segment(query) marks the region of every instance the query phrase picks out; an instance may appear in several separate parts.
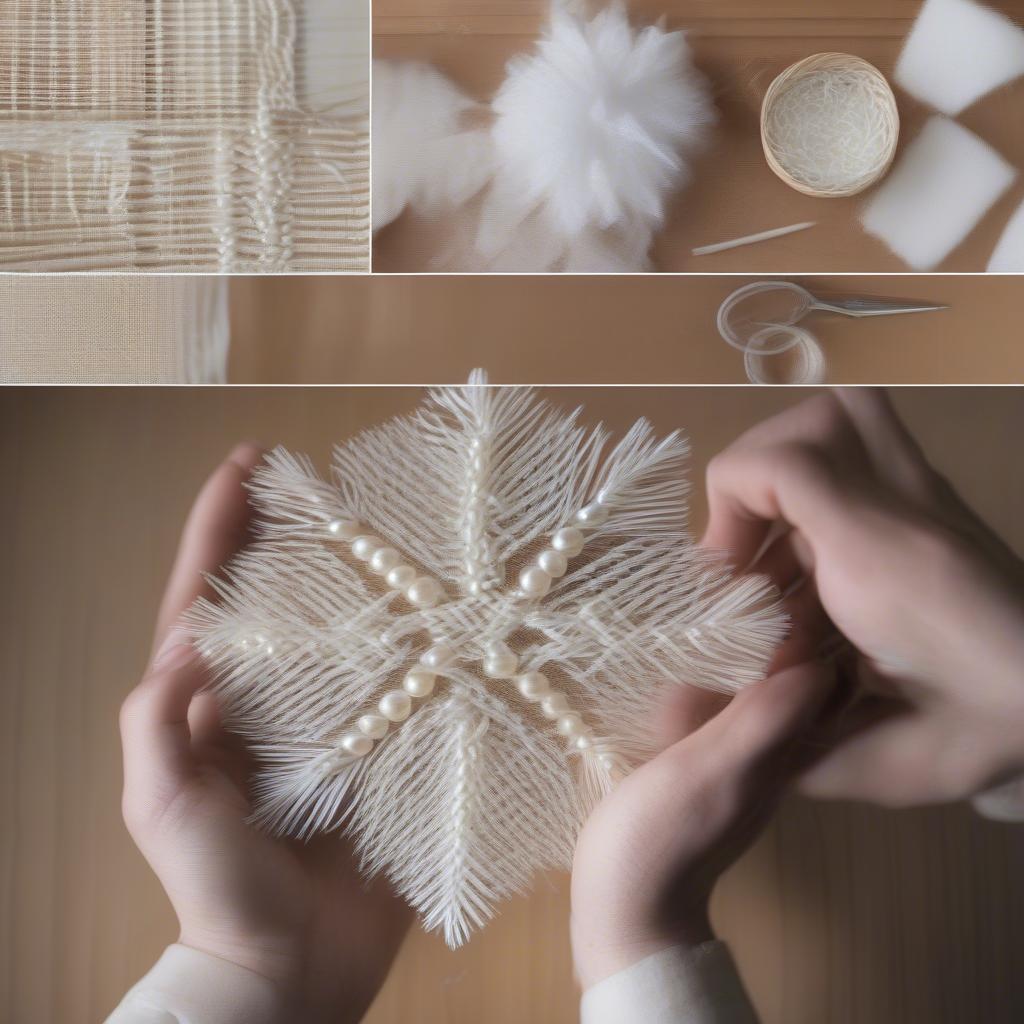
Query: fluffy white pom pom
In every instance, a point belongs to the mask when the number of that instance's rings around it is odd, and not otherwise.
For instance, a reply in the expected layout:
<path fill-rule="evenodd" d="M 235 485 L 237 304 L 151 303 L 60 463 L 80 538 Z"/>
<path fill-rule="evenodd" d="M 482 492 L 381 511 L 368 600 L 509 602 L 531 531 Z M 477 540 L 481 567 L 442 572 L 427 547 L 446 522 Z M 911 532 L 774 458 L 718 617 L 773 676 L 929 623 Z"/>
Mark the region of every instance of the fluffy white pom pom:
<path fill-rule="evenodd" d="M 588 21 L 555 7 L 549 27 L 534 53 L 510 62 L 507 76 L 492 105 L 497 118 L 492 131 L 502 175 L 517 183 L 527 205 L 543 204 L 551 225 L 570 238 L 593 228 L 605 229 L 637 221 L 652 229 L 663 219 L 666 196 L 686 182 L 689 172 L 684 157 L 702 144 L 716 116 L 705 78 L 694 68 L 684 34 L 653 27 L 633 30 L 621 5 L 612 6 Z"/>
<path fill-rule="evenodd" d="M 490 144 L 486 131 L 465 129 L 464 120 L 481 107 L 433 67 L 424 63 L 377 60 L 373 61 L 373 107 L 372 130 L 373 158 L 372 202 L 373 231 L 377 231 L 398 217 L 408 205 L 427 213 L 433 213 L 462 204 L 483 187 L 491 173 Z"/>

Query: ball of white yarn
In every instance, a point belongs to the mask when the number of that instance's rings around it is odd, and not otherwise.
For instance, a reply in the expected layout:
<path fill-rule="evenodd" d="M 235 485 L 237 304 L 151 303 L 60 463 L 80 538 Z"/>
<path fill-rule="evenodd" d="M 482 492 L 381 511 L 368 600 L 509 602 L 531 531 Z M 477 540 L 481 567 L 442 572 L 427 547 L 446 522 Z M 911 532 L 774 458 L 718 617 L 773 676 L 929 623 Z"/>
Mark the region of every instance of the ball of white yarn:
<path fill-rule="evenodd" d="M 655 27 L 633 30 L 621 6 L 614 6 L 585 21 L 556 8 L 549 27 L 534 53 L 511 61 L 506 79 L 492 104 L 497 118 L 492 131 L 500 167 L 510 179 L 521 183 L 525 200 L 542 205 L 559 229 L 573 236 L 588 228 L 608 228 L 631 221 L 653 226 L 663 218 L 666 197 L 689 177 L 684 155 L 701 145 L 716 117 L 706 81 L 693 66 L 684 34 Z"/>

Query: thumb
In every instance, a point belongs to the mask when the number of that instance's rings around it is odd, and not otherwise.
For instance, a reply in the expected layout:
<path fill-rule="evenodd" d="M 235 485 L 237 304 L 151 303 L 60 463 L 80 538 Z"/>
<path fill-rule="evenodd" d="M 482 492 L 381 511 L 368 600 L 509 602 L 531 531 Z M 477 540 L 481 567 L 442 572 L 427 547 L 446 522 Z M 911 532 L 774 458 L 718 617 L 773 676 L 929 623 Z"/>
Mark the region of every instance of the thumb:
<path fill-rule="evenodd" d="M 724 769 L 761 784 L 771 779 L 784 784 L 824 751 L 815 749 L 814 739 L 817 729 L 832 711 L 838 696 L 837 677 L 833 667 L 815 663 L 806 663 L 783 670 L 745 689 L 724 710 L 701 729 L 697 735 L 715 751 L 720 765 L 725 761 Z"/>

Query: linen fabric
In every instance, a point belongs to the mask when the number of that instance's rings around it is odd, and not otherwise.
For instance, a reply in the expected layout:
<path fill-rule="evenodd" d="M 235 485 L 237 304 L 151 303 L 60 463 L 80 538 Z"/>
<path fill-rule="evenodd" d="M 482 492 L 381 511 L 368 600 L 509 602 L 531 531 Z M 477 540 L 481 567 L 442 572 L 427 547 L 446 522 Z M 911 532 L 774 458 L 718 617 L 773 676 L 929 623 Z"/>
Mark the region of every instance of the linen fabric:
<path fill-rule="evenodd" d="M 228 279 L 215 277 L 79 276 L 42 276 L 0 275 L 0 383 L 147 384 L 213 384 L 225 381 L 229 338 Z"/>
<path fill-rule="evenodd" d="M 87 0 L 57 6 L 48 0 L 25 0 L 7 8 L 0 33 L 0 269 L 52 270 L 264 272 L 366 270 L 369 250 L 368 9 L 364 0 Z"/>

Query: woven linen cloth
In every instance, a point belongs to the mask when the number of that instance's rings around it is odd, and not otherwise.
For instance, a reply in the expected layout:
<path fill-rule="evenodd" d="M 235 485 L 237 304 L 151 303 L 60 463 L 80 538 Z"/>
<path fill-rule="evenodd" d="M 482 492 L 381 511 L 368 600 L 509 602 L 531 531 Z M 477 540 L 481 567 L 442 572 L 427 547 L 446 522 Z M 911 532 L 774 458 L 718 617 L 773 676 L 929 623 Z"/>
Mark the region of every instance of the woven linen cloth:
<path fill-rule="evenodd" d="M 227 278 L 170 276 L 4 275 L 0 277 L 0 383 L 147 384 L 217 384 L 225 381 L 229 334 Z"/>
<path fill-rule="evenodd" d="M 367 0 L 0 0 L 0 269 L 143 271 L 280 272 L 365 271 L 369 254 L 369 16 Z"/>

